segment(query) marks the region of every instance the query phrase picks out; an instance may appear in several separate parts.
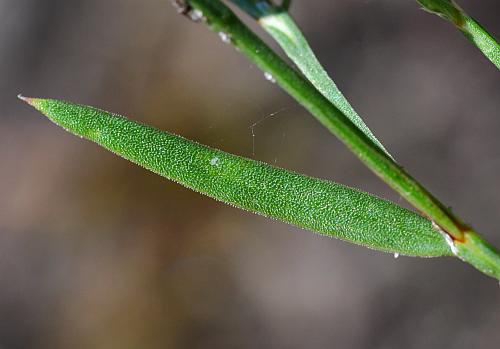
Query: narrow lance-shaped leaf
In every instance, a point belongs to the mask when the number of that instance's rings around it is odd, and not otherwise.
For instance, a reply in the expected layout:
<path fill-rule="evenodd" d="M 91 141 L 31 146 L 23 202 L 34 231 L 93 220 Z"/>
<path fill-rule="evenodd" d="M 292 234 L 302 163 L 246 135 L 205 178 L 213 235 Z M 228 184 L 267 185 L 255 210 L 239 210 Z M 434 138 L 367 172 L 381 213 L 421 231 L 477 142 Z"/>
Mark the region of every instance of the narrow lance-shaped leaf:
<path fill-rule="evenodd" d="M 23 98 L 54 122 L 74 134 L 86 138 L 131 161 L 191 189 L 226 203 L 307 229 L 379 250 L 413 256 L 439 256 L 452 255 L 450 248 L 441 234 L 433 228 L 431 222 L 416 213 L 374 196 L 339 184 L 306 176 L 217 150 L 98 109 L 55 100 Z"/>
<path fill-rule="evenodd" d="M 500 45 L 495 38 L 482 27 L 478 22 L 468 15 L 452 0 L 417 0 L 417 2 L 421 4 L 424 9 L 441 17 L 449 21 L 459 29 L 499 70 L 500 68 Z"/>
<path fill-rule="evenodd" d="M 388 156 L 391 157 L 389 153 L 371 131 L 360 116 L 357 113 L 322 66 L 315 55 L 301 31 L 286 10 L 267 1 L 237 0 L 231 0 L 251 16 L 258 20 L 259 24 L 272 36 L 293 62 L 310 82 L 335 106 L 349 118 L 351 122 L 355 125 L 379 148 Z"/>

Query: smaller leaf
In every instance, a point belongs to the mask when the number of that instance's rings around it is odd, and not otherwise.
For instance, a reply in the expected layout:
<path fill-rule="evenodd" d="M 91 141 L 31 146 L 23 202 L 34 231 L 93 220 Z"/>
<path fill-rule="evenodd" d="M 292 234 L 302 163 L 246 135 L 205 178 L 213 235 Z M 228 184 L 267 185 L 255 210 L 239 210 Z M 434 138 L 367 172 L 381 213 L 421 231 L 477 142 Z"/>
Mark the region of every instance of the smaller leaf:
<path fill-rule="evenodd" d="M 371 131 L 360 116 L 354 109 L 328 74 L 318 60 L 298 26 L 295 23 L 286 10 L 279 6 L 275 6 L 270 1 L 240 0 L 231 0 L 251 16 L 257 19 L 262 28 L 279 44 L 286 54 L 318 91 L 333 105 L 337 108 L 384 153 L 392 159 L 393 158 Z"/>

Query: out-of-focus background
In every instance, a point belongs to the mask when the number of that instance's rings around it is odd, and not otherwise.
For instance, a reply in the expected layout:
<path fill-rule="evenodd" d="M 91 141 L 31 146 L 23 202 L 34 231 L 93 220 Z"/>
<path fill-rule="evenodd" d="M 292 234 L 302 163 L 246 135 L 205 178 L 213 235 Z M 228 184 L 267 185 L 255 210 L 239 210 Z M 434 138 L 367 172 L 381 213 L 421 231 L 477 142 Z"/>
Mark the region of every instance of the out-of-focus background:
<path fill-rule="evenodd" d="M 220 204 L 150 173 L 65 132 L 16 99 L 17 94 L 65 99 L 110 110 L 229 152 L 258 159 L 318 177 L 336 180 L 402 203 L 401 199 L 386 187 L 317 122 L 237 52 L 202 25 L 178 16 L 168 0 L 1 0 L 0 11 L 0 348 L 470 348 L 491 348 L 500 342 L 500 292 L 496 282 L 452 258 L 429 259 L 399 258 L 313 234 Z M 420 10 L 414 0 L 295 0 L 292 11 L 324 65 L 378 137 L 407 170 L 499 247 L 500 243 L 500 73 L 450 24 Z M 499 0 L 464 0 L 459 3 L 493 34 L 500 37 Z"/>

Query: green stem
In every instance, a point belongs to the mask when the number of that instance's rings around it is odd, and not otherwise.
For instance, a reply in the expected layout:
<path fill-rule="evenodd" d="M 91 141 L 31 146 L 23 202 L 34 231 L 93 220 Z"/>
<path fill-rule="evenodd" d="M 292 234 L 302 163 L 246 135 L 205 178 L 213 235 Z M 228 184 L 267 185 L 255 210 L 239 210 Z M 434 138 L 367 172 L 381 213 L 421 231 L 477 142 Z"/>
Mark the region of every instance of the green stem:
<path fill-rule="evenodd" d="M 422 5 L 424 9 L 441 17 L 449 21 L 457 27 L 499 70 L 500 68 L 500 45 L 493 36 L 486 31 L 479 23 L 469 16 L 452 0 L 416 0 Z"/>
<path fill-rule="evenodd" d="M 237 18 L 228 7 L 218 0 L 189 0 L 190 5 L 202 12 L 210 28 L 216 32 L 225 34 L 235 46 L 262 70 L 272 75 L 278 84 L 316 117 L 324 126 L 338 137 L 367 166 L 394 189 L 403 197 L 435 223 L 452 239 L 452 243 L 467 241 L 465 235 L 473 233 L 472 229 L 466 225 L 396 163 L 355 125 L 305 78 L 285 62 Z M 477 266 L 478 262 L 469 258 L 468 262 Z"/>
<path fill-rule="evenodd" d="M 469 263 L 479 270 L 483 271 L 483 272 L 500 280 L 500 253 L 496 248 L 488 243 L 475 233 L 472 232 L 465 235 L 465 238 L 463 242 L 455 242 L 456 252 L 455 250 L 457 256 L 464 261 Z"/>

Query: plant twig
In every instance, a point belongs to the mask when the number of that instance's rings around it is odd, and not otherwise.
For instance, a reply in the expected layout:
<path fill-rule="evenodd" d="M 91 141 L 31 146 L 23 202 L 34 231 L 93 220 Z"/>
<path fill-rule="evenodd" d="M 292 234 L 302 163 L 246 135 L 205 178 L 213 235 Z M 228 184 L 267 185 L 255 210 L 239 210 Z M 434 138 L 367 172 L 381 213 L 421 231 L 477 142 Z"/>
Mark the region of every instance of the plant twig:
<path fill-rule="evenodd" d="M 449 21 L 459 29 L 499 70 L 500 68 L 500 45 L 494 37 L 489 33 L 475 20 L 469 16 L 452 0 L 416 0 L 424 9 L 441 17 Z"/>
<path fill-rule="evenodd" d="M 233 45 L 265 72 L 272 75 L 278 84 L 316 117 L 326 128 L 339 137 L 354 154 L 373 171 L 415 207 L 436 224 L 448 239 L 451 248 L 457 255 L 488 275 L 498 275 L 500 271 L 500 257 L 496 259 L 492 257 L 499 254 L 486 253 L 479 255 L 477 246 L 481 246 L 486 251 L 491 251 L 491 246 L 479 242 L 473 252 L 460 255 L 461 251 L 469 250 L 471 238 L 478 236 L 470 227 L 466 225 L 405 171 L 377 146 L 336 107 L 329 102 L 314 86 L 299 73 L 285 62 L 237 18 L 228 7 L 218 0 L 188 0 L 189 4 L 202 13 L 209 27 L 217 33 L 224 33 L 223 37 L 229 38 Z M 494 270 L 484 267 L 483 258 L 490 258 L 489 264 L 498 266 Z M 474 256 L 478 257 L 477 261 Z"/>

